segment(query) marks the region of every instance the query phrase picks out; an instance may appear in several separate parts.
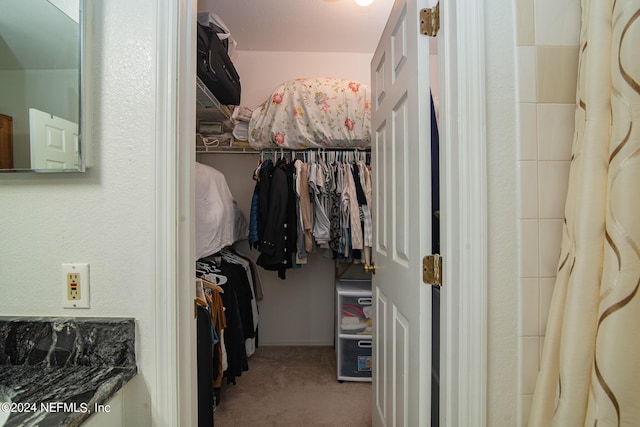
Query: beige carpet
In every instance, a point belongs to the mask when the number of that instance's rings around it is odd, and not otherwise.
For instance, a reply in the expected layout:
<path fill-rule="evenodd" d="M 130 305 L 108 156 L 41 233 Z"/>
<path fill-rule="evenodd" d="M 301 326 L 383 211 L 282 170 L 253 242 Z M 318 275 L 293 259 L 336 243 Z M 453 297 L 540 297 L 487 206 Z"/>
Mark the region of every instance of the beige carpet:
<path fill-rule="evenodd" d="M 371 382 L 338 382 L 336 378 L 336 360 L 334 347 L 260 347 L 249 360 L 249 371 L 244 372 L 242 376 L 237 378 L 236 385 L 223 385 L 221 391 L 221 401 L 215 412 L 214 421 L 216 427 L 258 427 L 275 426 L 280 427 L 297 426 L 358 427 L 371 425 Z"/>

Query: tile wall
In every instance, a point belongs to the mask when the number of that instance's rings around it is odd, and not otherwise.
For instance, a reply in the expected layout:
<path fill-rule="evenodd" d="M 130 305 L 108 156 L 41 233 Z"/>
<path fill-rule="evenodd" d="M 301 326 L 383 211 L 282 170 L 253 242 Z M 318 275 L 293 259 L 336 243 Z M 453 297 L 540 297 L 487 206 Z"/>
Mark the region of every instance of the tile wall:
<path fill-rule="evenodd" d="M 573 136 L 580 22 L 580 0 L 516 0 L 516 47 L 518 86 L 517 98 L 519 137 L 518 164 L 519 174 L 520 281 L 519 285 L 520 393 L 519 417 L 521 426 L 526 426 L 536 381 L 544 338 L 548 309 L 553 289 L 559 252 Z"/>

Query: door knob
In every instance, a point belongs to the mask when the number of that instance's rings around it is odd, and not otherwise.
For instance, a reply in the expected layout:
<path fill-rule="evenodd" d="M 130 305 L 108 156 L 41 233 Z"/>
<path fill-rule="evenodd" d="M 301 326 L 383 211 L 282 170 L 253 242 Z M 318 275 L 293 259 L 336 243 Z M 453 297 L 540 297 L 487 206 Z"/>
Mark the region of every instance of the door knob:
<path fill-rule="evenodd" d="M 364 267 L 365 272 L 370 272 L 373 274 L 377 273 L 376 272 L 376 267 L 375 263 L 371 263 L 373 264 L 365 264 Z"/>

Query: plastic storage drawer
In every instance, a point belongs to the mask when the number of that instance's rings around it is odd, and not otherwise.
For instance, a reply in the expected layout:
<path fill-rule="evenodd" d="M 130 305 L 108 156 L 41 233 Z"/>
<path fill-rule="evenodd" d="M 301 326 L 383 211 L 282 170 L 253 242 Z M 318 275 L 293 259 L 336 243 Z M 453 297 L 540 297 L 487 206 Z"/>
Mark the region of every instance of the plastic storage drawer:
<path fill-rule="evenodd" d="M 341 351 L 340 358 L 339 379 L 358 378 L 371 378 L 372 356 L 372 341 L 369 339 L 363 340 L 340 338 Z"/>
<path fill-rule="evenodd" d="M 371 335 L 372 323 L 371 319 L 372 311 L 372 300 L 370 296 L 343 296 L 340 298 L 341 304 L 339 315 L 339 332 L 342 334 L 366 334 Z"/>

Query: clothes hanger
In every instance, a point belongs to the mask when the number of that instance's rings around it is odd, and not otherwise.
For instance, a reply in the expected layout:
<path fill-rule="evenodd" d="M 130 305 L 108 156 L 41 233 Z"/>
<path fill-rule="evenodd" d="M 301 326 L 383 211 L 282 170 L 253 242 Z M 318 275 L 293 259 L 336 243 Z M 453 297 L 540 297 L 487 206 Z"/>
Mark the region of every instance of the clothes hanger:
<path fill-rule="evenodd" d="M 212 273 L 213 274 L 208 274 L 206 275 L 207 279 L 202 279 L 204 280 L 208 280 L 211 284 L 218 285 L 223 285 L 228 282 L 226 281 L 228 280 L 226 276 L 218 274 Z"/>
<path fill-rule="evenodd" d="M 253 173 L 253 179 L 257 181 L 261 180 L 260 179 L 260 172 L 262 168 L 263 163 L 264 163 L 263 153 L 261 150 L 260 155 L 260 157 L 256 167 Z"/>
<path fill-rule="evenodd" d="M 220 293 L 224 293 L 224 291 L 220 286 L 209 281 L 205 279 L 200 279 L 202 282 L 203 286 L 205 286 Z M 226 282 L 226 277 L 222 276 L 225 280 L 225 284 Z"/>
<path fill-rule="evenodd" d="M 206 307 L 208 306 L 205 293 L 204 292 L 202 279 L 196 277 L 196 303 L 200 306 Z"/>

